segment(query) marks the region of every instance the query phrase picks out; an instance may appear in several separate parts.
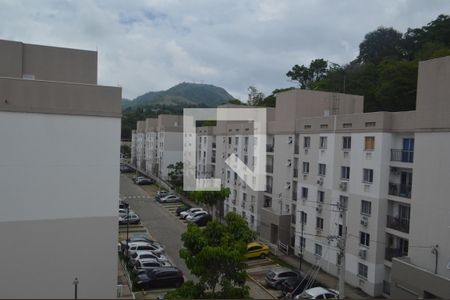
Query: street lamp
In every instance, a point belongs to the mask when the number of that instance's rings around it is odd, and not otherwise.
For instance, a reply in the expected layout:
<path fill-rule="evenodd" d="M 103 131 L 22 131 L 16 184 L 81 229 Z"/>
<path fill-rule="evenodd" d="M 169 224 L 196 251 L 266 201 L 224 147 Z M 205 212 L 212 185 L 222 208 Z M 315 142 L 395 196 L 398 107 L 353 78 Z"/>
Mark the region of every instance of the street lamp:
<path fill-rule="evenodd" d="M 77 289 L 79 282 L 78 278 L 76 276 L 73 282 L 74 286 L 74 299 L 77 299 Z"/>

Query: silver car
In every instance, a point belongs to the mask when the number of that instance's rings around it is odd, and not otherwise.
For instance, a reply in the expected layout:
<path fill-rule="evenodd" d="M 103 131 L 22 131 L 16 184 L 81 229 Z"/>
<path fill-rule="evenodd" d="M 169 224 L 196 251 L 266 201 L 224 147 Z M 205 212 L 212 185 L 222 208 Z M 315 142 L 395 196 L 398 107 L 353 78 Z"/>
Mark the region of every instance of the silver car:
<path fill-rule="evenodd" d="M 285 280 L 289 278 L 298 278 L 302 276 L 299 272 L 291 270 L 292 269 L 281 267 L 270 270 L 266 275 L 265 278 L 265 282 L 267 286 L 280 290 L 282 289 L 282 285 Z"/>
<path fill-rule="evenodd" d="M 180 198 L 178 196 L 174 195 L 167 195 L 169 196 L 165 196 L 165 197 L 160 199 L 159 202 L 164 203 L 168 203 L 179 202 L 180 200 Z"/>

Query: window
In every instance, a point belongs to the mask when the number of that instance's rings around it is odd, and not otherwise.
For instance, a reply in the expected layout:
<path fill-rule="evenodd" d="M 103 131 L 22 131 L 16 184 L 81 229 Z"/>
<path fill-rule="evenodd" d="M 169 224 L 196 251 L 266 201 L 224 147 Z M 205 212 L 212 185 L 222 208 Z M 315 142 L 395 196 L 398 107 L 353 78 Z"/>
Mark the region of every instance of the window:
<path fill-rule="evenodd" d="M 375 127 L 376 126 L 376 122 L 365 122 L 365 127 Z"/>
<path fill-rule="evenodd" d="M 319 168 L 318 175 L 321 176 L 325 176 L 326 174 L 326 164 L 320 164 L 319 162 Z"/>
<path fill-rule="evenodd" d="M 235 144 L 238 145 L 239 143 L 239 137 L 235 137 Z"/>
<path fill-rule="evenodd" d="M 341 169 L 341 179 L 345 180 L 349 180 L 350 176 L 350 167 L 342 166 Z"/>
<path fill-rule="evenodd" d="M 325 202 L 324 201 L 325 196 L 325 192 L 323 191 L 318 191 L 317 201 L 321 203 Z"/>
<path fill-rule="evenodd" d="M 320 137 L 319 146 L 320 149 L 326 149 L 327 147 L 327 137 Z"/>
<path fill-rule="evenodd" d="M 373 183 L 373 170 L 371 169 L 363 169 L 363 182 L 366 183 Z"/>
<path fill-rule="evenodd" d="M 360 245 L 364 246 L 369 247 L 370 243 L 370 234 L 364 232 L 360 232 Z"/>
<path fill-rule="evenodd" d="M 303 162 L 303 174 L 309 174 L 309 162 Z"/>
<path fill-rule="evenodd" d="M 338 234 L 341 238 L 343 234 L 343 226 L 344 225 L 340 224 L 338 226 Z"/>
<path fill-rule="evenodd" d="M 301 188 L 301 193 L 302 199 L 307 199 L 308 197 L 308 188 L 304 187 Z"/>
<path fill-rule="evenodd" d="M 248 164 L 248 155 L 244 155 L 244 164 Z"/>
<path fill-rule="evenodd" d="M 368 151 L 374 150 L 375 144 L 375 137 L 373 136 L 366 136 L 365 139 L 364 150 L 370 150 Z"/>
<path fill-rule="evenodd" d="M 352 127 L 352 123 L 343 123 L 343 128 L 351 128 Z"/>
<path fill-rule="evenodd" d="M 315 255 L 320 256 L 322 256 L 322 245 L 316 244 L 315 245 Z"/>
<path fill-rule="evenodd" d="M 324 129 L 328 128 L 328 124 L 320 124 L 320 128 L 323 129 Z"/>
<path fill-rule="evenodd" d="M 347 207 L 348 203 L 348 197 L 346 196 L 340 195 L 339 198 L 339 203 L 340 207 L 344 208 L 345 210 L 348 206 Z"/>
<path fill-rule="evenodd" d="M 310 125 L 304 125 L 304 129 L 311 129 L 312 126 Z"/>
<path fill-rule="evenodd" d="M 304 249 L 306 244 L 306 240 L 305 237 L 300 237 L 300 247 Z"/>
<path fill-rule="evenodd" d="M 305 148 L 310 148 L 310 144 L 311 138 L 309 136 L 305 136 L 307 137 L 304 137 L 304 141 L 303 146 Z"/>
<path fill-rule="evenodd" d="M 371 202 L 365 200 L 361 200 L 361 214 L 368 215 L 372 214 L 371 213 Z"/>
<path fill-rule="evenodd" d="M 342 148 L 346 150 L 352 149 L 351 148 L 351 137 L 349 136 L 344 136 L 343 139 L 343 143 Z"/>
<path fill-rule="evenodd" d="M 307 213 L 306 213 L 303 211 L 301 211 L 300 215 L 300 219 L 303 225 L 306 225 L 307 221 Z"/>
<path fill-rule="evenodd" d="M 367 278 L 368 274 L 368 266 L 361 263 L 358 263 L 358 275 L 364 278 Z"/>
<path fill-rule="evenodd" d="M 323 230 L 323 225 L 324 219 L 320 217 L 317 217 L 316 220 L 316 228 Z"/>
<path fill-rule="evenodd" d="M 244 144 L 247 146 L 248 145 L 249 137 L 246 136 L 244 139 Z"/>

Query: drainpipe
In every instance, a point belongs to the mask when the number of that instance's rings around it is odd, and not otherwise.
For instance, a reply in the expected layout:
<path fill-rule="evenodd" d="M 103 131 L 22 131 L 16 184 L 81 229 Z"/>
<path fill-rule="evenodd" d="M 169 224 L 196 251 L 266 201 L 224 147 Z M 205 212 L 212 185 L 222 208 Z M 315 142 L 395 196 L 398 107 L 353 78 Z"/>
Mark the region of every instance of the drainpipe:
<path fill-rule="evenodd" d="M 438 264 L 438 256 L 439 254 L 438 249 L 439 245 L 435 245 L 432 250 L 431 252 L 435 255 L 435 269 L 434 274 L 437 274 Z"/>

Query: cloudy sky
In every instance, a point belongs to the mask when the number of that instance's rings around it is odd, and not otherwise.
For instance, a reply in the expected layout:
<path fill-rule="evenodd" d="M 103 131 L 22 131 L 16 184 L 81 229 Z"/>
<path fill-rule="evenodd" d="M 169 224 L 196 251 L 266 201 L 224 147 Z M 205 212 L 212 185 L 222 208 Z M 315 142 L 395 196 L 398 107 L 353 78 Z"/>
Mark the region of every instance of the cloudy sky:
<path fill-rule="evenodd" d="M 442 13 L 450 14 L 450 1 L 394 0 L 375 1 L 347 0 L 338 1 L 322 0 L 201 0 L 97 1 L 36 1 L 0 0 L 0 38 L 40 44 L 95 50 L 99 52 L 99 84 L 123 86 L 123 97 L 133 98 L 147 91 L 166 89 L 182 81 L 209 83 L 223 87 L 236 97 L 245 100 L 248 86 L 253 85 L 268 95 L 273 89 L 296 85 L 286 79 L 285 73 L 295 64 L 308 64 L 313 58 L 324 58 L 343 65 L 358 54 L 358 46 L 366 33 L 382 25 L 395 28 L 403 32 L 409 27 L 421 27 Z"/>

